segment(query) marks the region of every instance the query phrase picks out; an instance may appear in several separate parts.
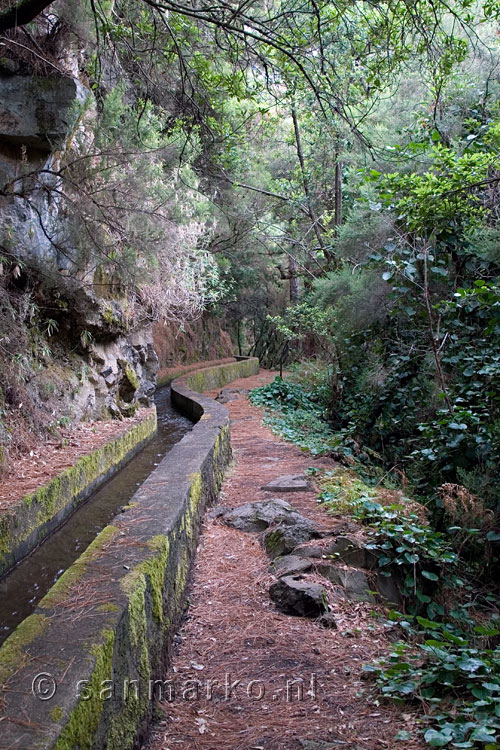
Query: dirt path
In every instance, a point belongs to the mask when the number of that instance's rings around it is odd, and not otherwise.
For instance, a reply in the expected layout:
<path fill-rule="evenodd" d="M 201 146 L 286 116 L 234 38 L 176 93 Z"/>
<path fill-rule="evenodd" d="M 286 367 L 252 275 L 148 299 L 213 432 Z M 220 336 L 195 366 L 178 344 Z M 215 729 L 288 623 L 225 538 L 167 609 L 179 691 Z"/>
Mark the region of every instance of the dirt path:
<path fill-rule="evenodd" d="M 194 573 L 188 615 L 177 641 L 173 665 L 166 677 L 170 700 L 160 704 L 165 715 L 146 746 L 148 750 L 216 750 L 374 750 L 399 746 L 393 739 L 399 729 L 410 729 L 415 718 L 392 706 L 375 706 L 359 691 L 368 689 L 362 678 L 362 666 L 390 647 L 379 619 L 373 617 L 373 605 L 339 601 L 334 613 L 339 629 L 328 631 L 312 620 L 287 616 L 276 611 L 267 590 L 273 579 L 267 571 L 268 561 L 258 542 L 258 535 L 233 530 L 214 520 L 205 521 Z M 310 464 L 319 465 L 293 445 L 280 440 L 261 424 L 262 410 L 251 406 L 245 397 L 227 403 L 232 422 L 232 440 L 235 462 L 224 483 L 220 503 L 230 507 L 270 497 L 259 488 L 277 476 L 304 471 Z M 306 516 L 328 524 L 326 513 L 316 504 L 314 491 L 289 494 L 286 498 Z M 252 388 L 272 380 L 274 373 L 262 372 L 257 376 L 233 382 L 230 388 Z M 422 745 L 404 742 L 405 750 L 414 750 Z"/>

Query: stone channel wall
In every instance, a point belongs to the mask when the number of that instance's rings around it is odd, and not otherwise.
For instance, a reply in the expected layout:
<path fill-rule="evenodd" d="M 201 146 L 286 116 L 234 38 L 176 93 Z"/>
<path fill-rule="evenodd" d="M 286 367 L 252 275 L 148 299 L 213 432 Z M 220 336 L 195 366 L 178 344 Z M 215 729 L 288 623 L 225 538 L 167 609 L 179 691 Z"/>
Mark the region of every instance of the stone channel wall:
<path fill-rule="evenodd" d="M 29 553 L 48 536 L 92 494 L 100 486 L 118 471 L 146 444 L 156 431 L 157 423 L 155 410 L 140 422 L 99 448 L 77 460 L 73 466 L 67 469 L 36 491 L 24 497 L 0 513 L 0 575 L 4 574 Z"/>
<path fill-rule="evenodd" d="M 215 499 L 231 454 L 228 411 L 219 403 L 189 390 L 192 385 L 205 389 L 258 371 L 258 360 L 247 360 L 193 374 L 172 383 L 173 401 L 184 411 L 200 419 L 191 432 L 175 445 L 139 489 L 126 510 L 104 529 L 76 563 L 68 569 L 40 603 L 35 613 L 21 624 L 0 649 L 0 682 L 3 706 L 2 739 L 7 746 L 41 750 L 128 750 L 138 746 L 150 722 L 155 698 L 169 696 L 169 686 L 160 680 L 169 657 L 170 644 L 184 609 L 189 570 L 196 549 L 201 518 L 206 505 Z"/>

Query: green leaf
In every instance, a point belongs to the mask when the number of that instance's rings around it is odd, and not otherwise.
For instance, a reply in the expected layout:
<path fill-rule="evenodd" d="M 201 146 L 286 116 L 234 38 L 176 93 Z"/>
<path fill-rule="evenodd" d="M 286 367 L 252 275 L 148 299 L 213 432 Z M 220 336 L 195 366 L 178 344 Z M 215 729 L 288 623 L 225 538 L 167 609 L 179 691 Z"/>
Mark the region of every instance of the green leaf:
<path fill-rule="evenodd" d="M 422 569 L 421 574 L 423 577 L 433 581 L 438 581 L 439 579 L 438 575 L 432 572 L 424 570 L 423 571 Z"/>
<path fill-rule="evenodd" d="M 441 624 L 427 619 L 419 616 L 417 616 L 417 620 L 420 625 L 424 628 L 433 630 L 437 630 L 441 628 Z"/>
<path fill-rule="evenodd" d="M 406 730 L 401 730 L 396 734 L 395 739 L 399 741 L 406 741 L 411 740 L 412 736 L 411 733 Z"/>
<path fill-rule="evenodd" d="M 425 732 L 424 737 L 425 741 L 432 747 L 443 747 L 449 743 L 451 739 L 450 736 L 438 731 L 433 729 L 430 729 Z"/>
<path fill-rule="evenodd" d="M 482 742 L 489 742 L 493 739 L 496 739 L 495 734 L 495 729 L 490 729 L 483 727 L 479 727 L 473 731 L 469 738 L 472 740 Z"/>

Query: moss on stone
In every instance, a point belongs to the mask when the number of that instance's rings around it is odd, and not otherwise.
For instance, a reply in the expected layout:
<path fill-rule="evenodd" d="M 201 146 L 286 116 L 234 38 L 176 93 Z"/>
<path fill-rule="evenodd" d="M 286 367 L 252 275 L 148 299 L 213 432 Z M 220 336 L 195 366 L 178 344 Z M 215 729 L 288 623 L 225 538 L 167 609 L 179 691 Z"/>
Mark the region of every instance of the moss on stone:
<path fill-rule="evenodd" d="M 3 556 L 7 555 L 10 550 L 10 540 L 9 517 L 10 514 L 5 513 L 0 515 L 0 555 Z"/>
<path fill-rule="evenodd" d="M 33 614 L 23 621 L 15 630 L 3 644 L 0 649 L 0 683 L 4 683 L 16 672 L 22 667 L 25 661 L 30 658 L 26 651 L 26 647 L 30 645 L 35 639 L 43 633 L 48 624 L 49 620 L 45 615 L 37 614 Z"/>
<path fill-rule="evenodd" d="M 128 364 L 125 367 L 124 371 L 126 379 L 134 390 L 134 391 L 138 389 L 140 384 L 139 378 L 133 368 Z"/>
<path fill-rule="evenodd" d="M 198 507 L 202 498 L 203 492 L 203 485 L 202 481 L 201 472 L 195 472 L 190 475 L 190 491 L 189 495 L 190 499 L 190 507 L 195 511 Z"/>
<path fill-rule="evenodd" d="M 117 526 L 107 525 L 80 556 L 63 574 L 40 602 L 39 606 L 43 609 L 49 609 L 68 599 L 71 590 L 84 574 L 90 562 L 94 561 L 101 552 L 103 547 L 112 540 L 119 531 Z M 115 611 L 119 611 L 117 607 Z"/>
<path fill-rule="evenodd" d="M 119 318 L 113 312 L 111 305 L 107 304 L 101 312 L 102 318 L 104 322 L 110 326 L 121 326 L 121 322 Z"/>
<path fill-rule="evenodd" d="M 153 538 L 149 543 L 150 548 L 155 551 L 155 556 L 148 560 L 144 561 L 141 565 L 144 572 L 148 577 L 150 582 L 153 606 L 153 614 L 157 621 L 161 623 L 164 615 L 163 610 L 163 599 L 164 585 L 167 566 L 170 548 L 170 542 L 168 538 L 162 534 Z"/>
<path fill-rule="evenodd" d="M 58 723 L 61 719 L 63 715 L 63 711 L 61 707 L 59 706 L 55 706 L 49 711 L 49 715 L 52 721 L 56 723 Z"/>
<path fill-rule="evenodd" d="M 152 674 L 149 653 L 147 612 L 146 605 L 147 580 L 146 574 L 138 566 L 121 584 L 127 595 L 128 629 L 129 648 L 140 679 L 139 688 L 137 692 L 133 685 L 126 691 L 126 680 L 132 677 L 126 674 L 123 687 L 123 700 L 122 709 L 111 718 L 107 744 L 109 750 L 124 750 L 133 746 L 138 727 L 147 712 L 149 697 L 144 688 L 148 685 Z"/>
<path fill-rule="evenodd" d="M 186 382 L 189 388 L 199 393 L 203 393 L 204 391 L 219 388 L 236 379 L 248 377 L 258 373 L 259 367 L 259 361 L 255 358 L 249 358 L 251 359 L 238 361 L 233 363 L 223 364 L 203 369 L 186 376 Z"/>
<path fill-rule="evenodd" d="M 266 549 L 269 553 L 272 556 L 278 547 L 281 541 L 282 535 L 279 530 L 275 530 L 268 533 L 265 537 L 265 545 Z"/>
<path fill-rule="evenodd" d="M 71 467 L 67 469 L 41 488 L 20 500 L 0 516 L 0 573 L 4 572 L 13 561 L 8 558 L 12 553 L 17 561 L 16 549 L 36 531 L 52 520 L 56 514 L 65 508 L 78 504 L 79 498 L 84 499 L 86 490 L 96 483 L 116 466 L 120 465 L 135 448 L 153 435 L 156 430 L 156 413 L 154 413 L 113 440 L 93 452 L 83 456 Z M 47 535 L 48 530 L 43 534 L 33 539 L 33 547 Z"/>
<path fill-rule="evenodd" d="M 94 668 L 85 695 L 81 697 L 76 707 L 72 712 L 54 747 L 54 750 L 91 750 L 95 745 L 95 739 L 105 698 L 102 688 L 104 683 L 112 677 L 112 661 L 114 642 L 114 632 L 110 630 L 102 630 L 102 642 L 93 645 L 90 650 L 90 654 L 94 660 Z"/>

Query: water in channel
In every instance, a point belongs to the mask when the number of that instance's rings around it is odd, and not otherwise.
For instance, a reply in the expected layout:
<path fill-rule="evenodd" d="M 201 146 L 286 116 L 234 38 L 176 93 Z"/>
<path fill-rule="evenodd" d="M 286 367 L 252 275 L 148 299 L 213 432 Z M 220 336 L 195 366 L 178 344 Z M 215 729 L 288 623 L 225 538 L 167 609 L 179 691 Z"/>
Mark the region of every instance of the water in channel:
<path fill-rule="evenodd" d="M 170 387 L 163 387 L 155 395 L 158 419 L 158 431 L 149 443 L 114 476 L 98 490 L 58 529 L 51 535 L 30 555 L 0 581 L 0 644 L 4 641 L 18 624 L 33 612 L 37 604 L 62 574 L 77 558 L 117 513 L 122 506 L 128 503 L 138 488 L 170 449 L 176 443 L 192 428 L 192 422 L 174 409 L 170 401 Z"/>

